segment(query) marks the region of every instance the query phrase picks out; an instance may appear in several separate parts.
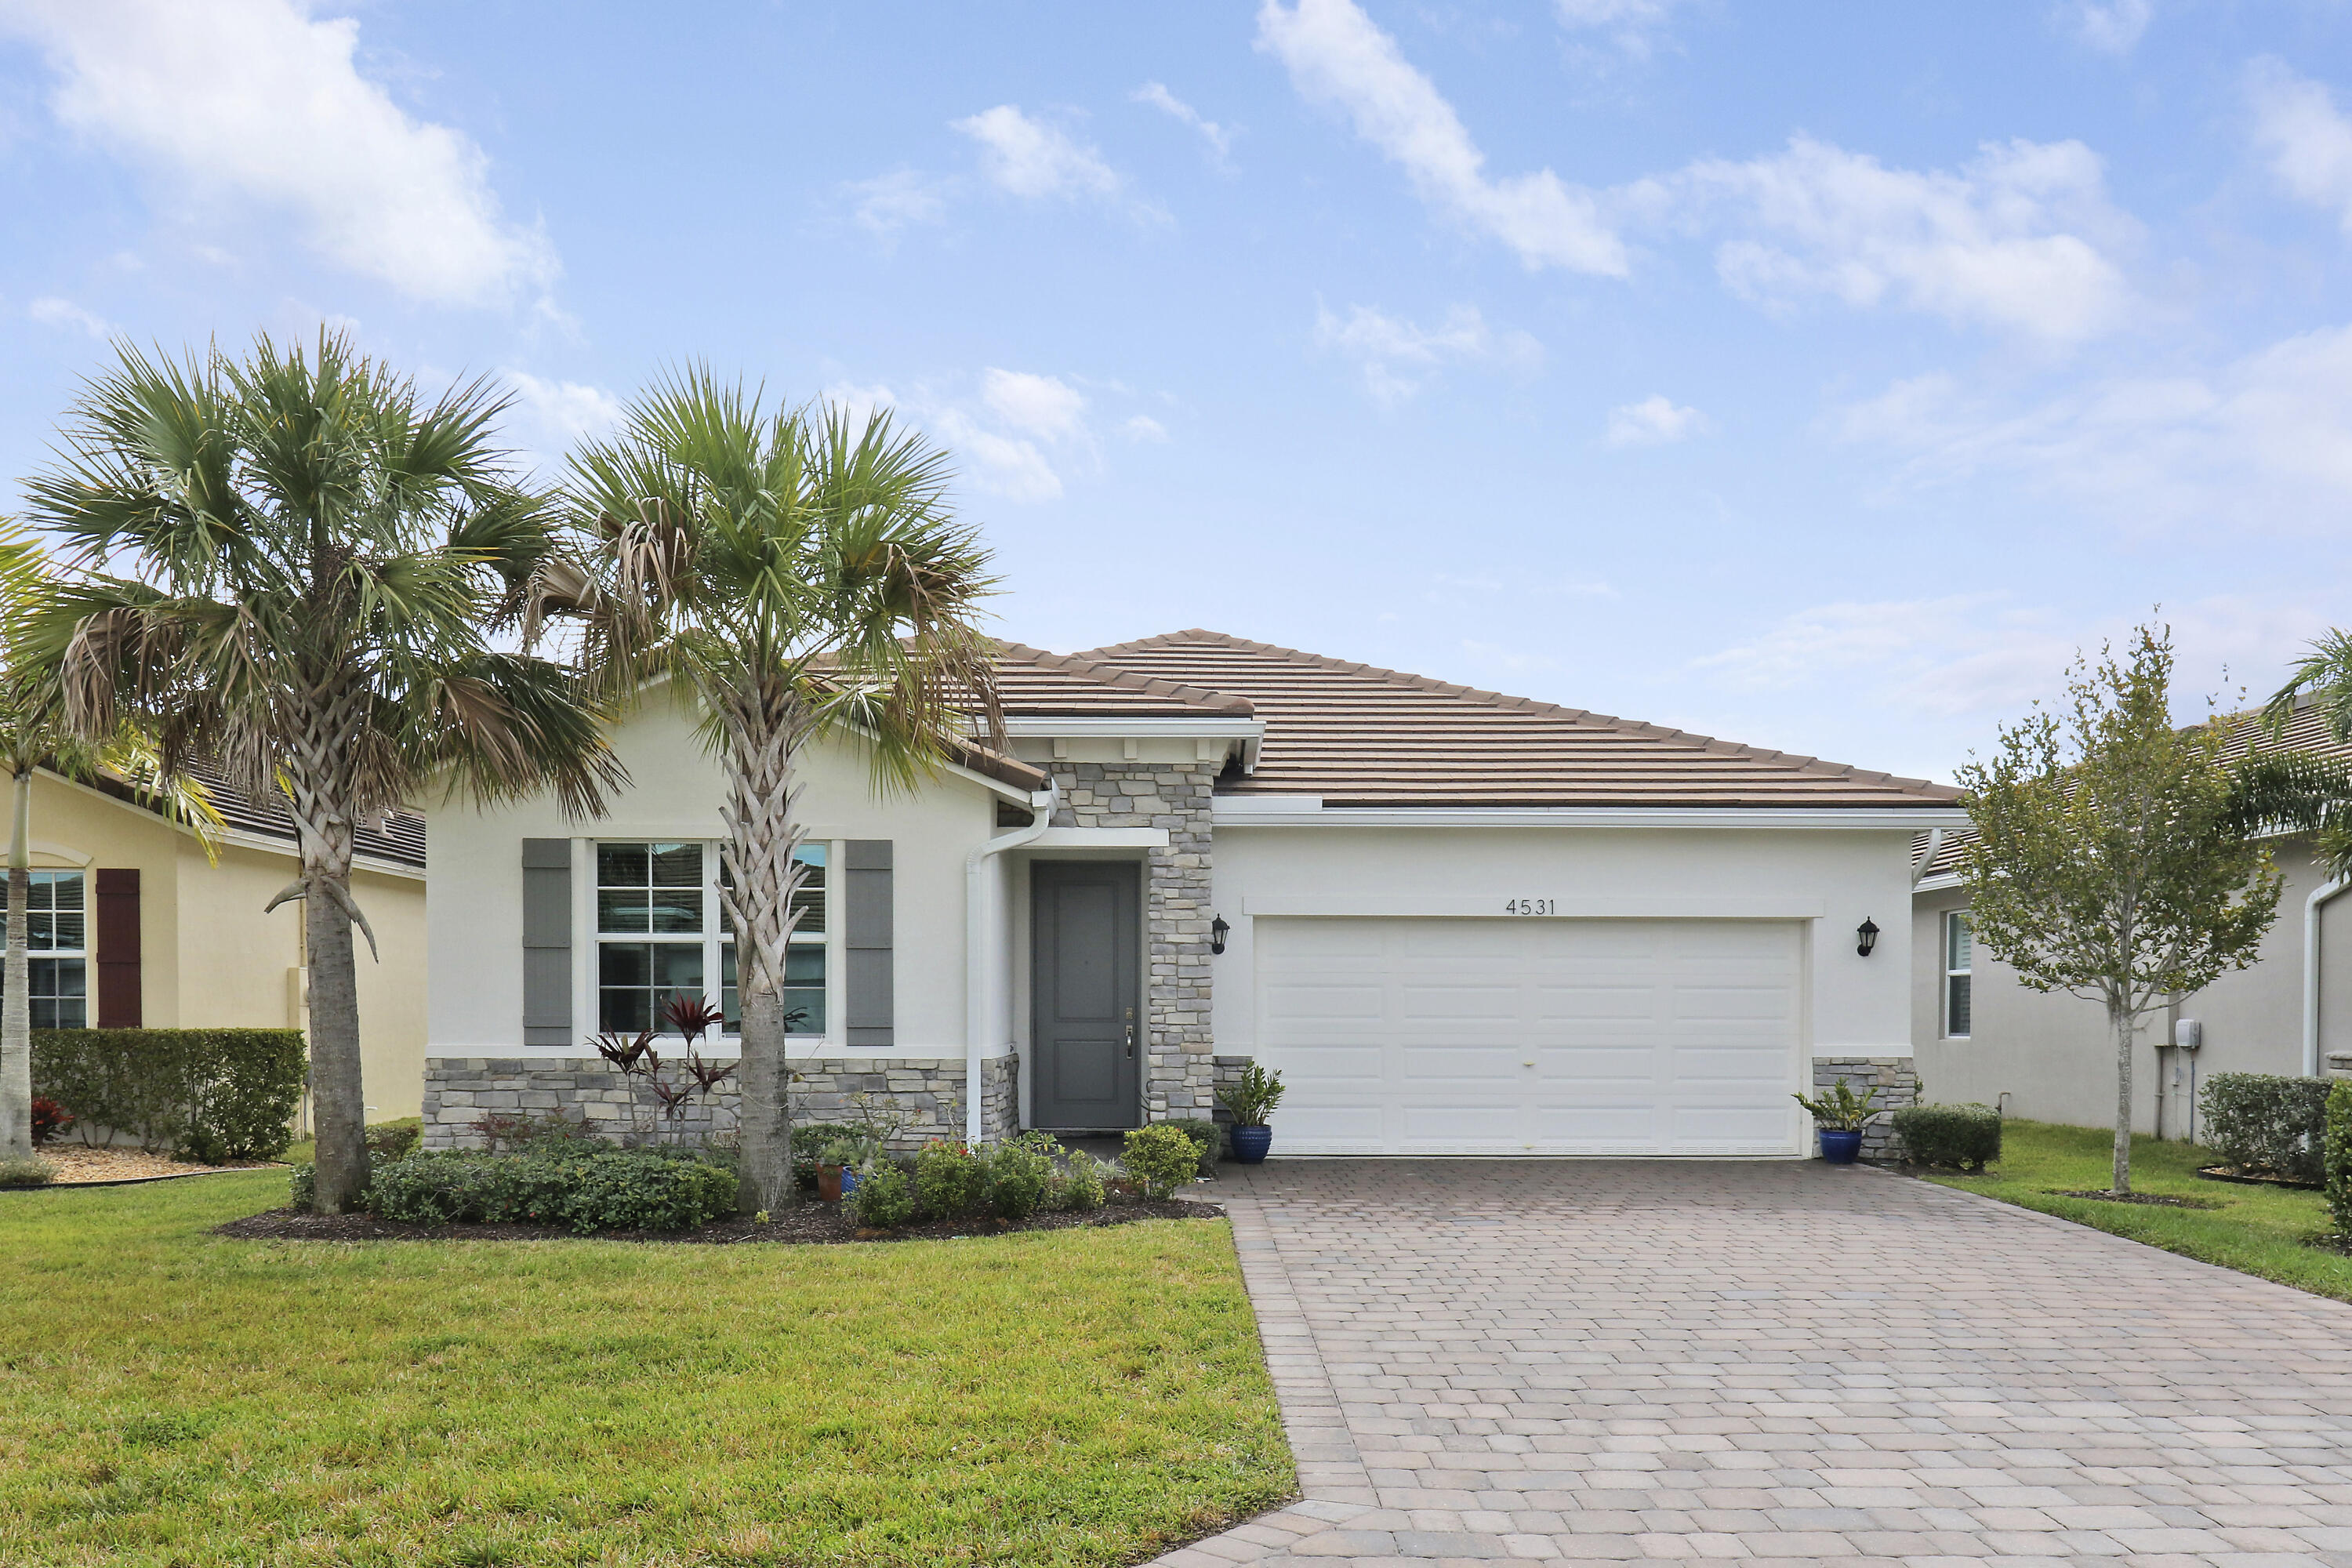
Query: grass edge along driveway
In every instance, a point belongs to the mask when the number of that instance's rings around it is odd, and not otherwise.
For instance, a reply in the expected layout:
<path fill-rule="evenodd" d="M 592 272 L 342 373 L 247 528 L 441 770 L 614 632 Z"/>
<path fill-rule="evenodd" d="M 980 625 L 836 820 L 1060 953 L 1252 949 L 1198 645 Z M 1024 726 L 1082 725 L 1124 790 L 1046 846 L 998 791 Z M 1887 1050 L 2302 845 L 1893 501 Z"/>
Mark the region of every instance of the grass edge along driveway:
<path fill-rule="evenodd" d="M 487 1568 L 498 1564 L 1126 1563 L 1250 1515 L 1293 1495 L 1296 1479 L 1226 1224 L 1188 1220 L 940 1242 L 825 1247 L 703 1247 L 591 1242 L 333 1244 L 227 1241 L 206 1229 L 282 1199 L 285 1175 L 274 1171 L 124 1188 L 0 1195 L 0 1562 L 183 1568 L 341 1563 Z"/>
<path fill-rule="evenodd" d="M 2318 1192 L 2223 1183 L 2197 1177 L 2196 1168 L 2219 1161 L 2214 1152 L 2198 1145 L 2135 1135 L 2132 1147 L 2132 1185 L 2139 1192 L 2193 1199 L 2220 1205 L 2211 1209 L 2189 1209 L 2067 1197 L 2058 1192 L 2105 1189 L 2111 1179 L 2113 1131 L 2013 1120 L 2005 1124 L 2003 1158 L 1982 1175 L 1931 1174 L 1934 1182 L 2088 1226 L 2176 1253 L 2335 1299 L 2352 1301 L 2352 1257 L 2306 1244 L 2309 1237 L 2330 1230 L 2325 1202 Z"/>

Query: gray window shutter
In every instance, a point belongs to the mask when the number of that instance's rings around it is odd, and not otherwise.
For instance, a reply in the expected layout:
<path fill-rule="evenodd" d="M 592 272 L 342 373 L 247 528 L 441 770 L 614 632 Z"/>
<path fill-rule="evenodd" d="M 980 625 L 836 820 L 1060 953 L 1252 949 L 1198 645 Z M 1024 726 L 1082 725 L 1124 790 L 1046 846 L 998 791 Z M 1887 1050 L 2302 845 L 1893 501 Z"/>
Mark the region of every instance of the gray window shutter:
<path fill-rule="evenodd" d="M 894 1044 L 894 959 L 893 841 L 853 840 L 846 843 L 843 867 L 845 1043 L 851 1047 L 885 1047 Z"/>
<path fill-rule="evenodd" d="M 572 841 L 564 838 L 522 840 L 523 1038 L 529 1046 L 568 1046 L 573 1043 L 572 948 Z"/>

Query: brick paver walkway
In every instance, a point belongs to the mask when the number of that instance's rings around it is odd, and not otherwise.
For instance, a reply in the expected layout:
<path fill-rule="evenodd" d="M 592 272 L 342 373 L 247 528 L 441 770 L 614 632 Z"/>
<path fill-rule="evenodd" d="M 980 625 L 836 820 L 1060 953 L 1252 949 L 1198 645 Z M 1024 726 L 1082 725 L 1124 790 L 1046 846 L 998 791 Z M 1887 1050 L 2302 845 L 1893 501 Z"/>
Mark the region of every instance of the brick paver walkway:
<path fill-rule="evenodd" d="M 1563 1562 L 1754 1558 L 1927 1567 L 1996 1560 L 2005 1568 L 2086 1556 L 2140 1566 L 2352 1564 L 2352 1308 L 1931 1184 L 1815 1163 L 1317 1162 L 1223 1168 L 1236 1237 L 1301 1475 L 1305 1501 L 1158 1560 L 1162 1568 L 1431 1564 L 1511 1558 Z"/>

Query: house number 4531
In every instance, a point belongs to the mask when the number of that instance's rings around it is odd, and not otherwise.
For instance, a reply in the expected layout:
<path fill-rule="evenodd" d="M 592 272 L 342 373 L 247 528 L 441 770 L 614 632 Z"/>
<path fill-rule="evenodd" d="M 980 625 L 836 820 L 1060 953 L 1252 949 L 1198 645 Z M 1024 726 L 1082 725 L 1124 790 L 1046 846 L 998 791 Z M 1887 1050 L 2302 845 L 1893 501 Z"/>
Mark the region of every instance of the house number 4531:
<path fill-rule="evenodd" d="M 1513 899 L 1505 905 L 1506 912 L 1512 915 L 1557 915 L 1556 900 L 1551 899 Z"/>

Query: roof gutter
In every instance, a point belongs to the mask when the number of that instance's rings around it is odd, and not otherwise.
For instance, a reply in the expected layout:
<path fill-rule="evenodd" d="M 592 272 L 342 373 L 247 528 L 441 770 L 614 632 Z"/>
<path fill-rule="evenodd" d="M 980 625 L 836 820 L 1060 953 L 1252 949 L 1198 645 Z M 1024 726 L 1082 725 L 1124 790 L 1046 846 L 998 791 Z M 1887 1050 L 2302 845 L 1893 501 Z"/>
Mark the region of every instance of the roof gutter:
<path fill-rule="evenodd" d="M 985 931 L 987 910 L 982 873 L 985 860 L 1034 841 L 1049 828 L 1059 801 L 1058 782 L 1049 779 L 1047 787 L 1027 797 L 1035 818 L 1030 825 L 985 841 L 968 853 L 965 867 L 966 886 L 965 1110 L 965 1142 L 975 1147 L 983 1136 L 982 1082 L 988 1028 L 983 1015 L 985 996 Z"/>
<path fill-rule="evenodd" d="M 2306 899 L 2305 908 L 2303 987 L 2303 1070 L 2305 1077 L 2319 1077 L 2321 1070 L 2320 1035 L 2320 1004 L 2321 910 L 2326 904 L 2352 886 L 2352 879 L 2337 878 L 2318 886 Z"/>

